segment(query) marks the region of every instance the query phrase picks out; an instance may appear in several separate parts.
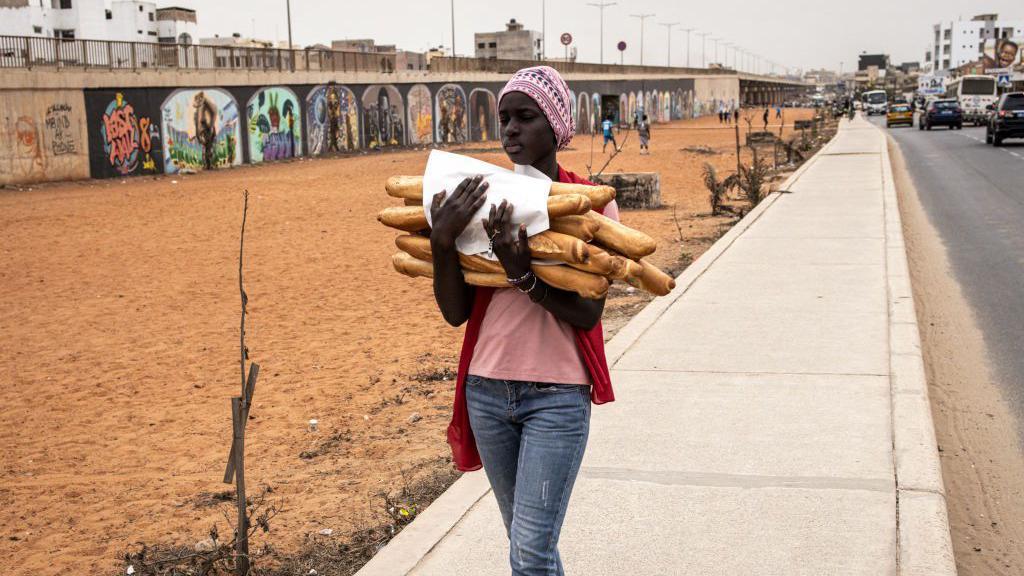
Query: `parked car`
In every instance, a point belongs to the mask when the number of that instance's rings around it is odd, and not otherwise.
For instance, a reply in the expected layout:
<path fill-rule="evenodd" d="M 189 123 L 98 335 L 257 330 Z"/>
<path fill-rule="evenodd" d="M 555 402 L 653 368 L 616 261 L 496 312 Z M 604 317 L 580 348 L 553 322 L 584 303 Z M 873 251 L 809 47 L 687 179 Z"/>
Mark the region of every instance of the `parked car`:
<path fill-rule="evenodd" d="M 1024 138 L 1024 92 L 1013 92 L 1002 95 L 998 102 L 987 107 L 989 113 L 986 134 L 986 142 L 999 147 L 1005 138 Z"/>
<path fill-rule="evenodd" d="M 891 127 L 895 125 L 902 125 L 913 126 L 913 112 L 909 104 L 903 103 L 901 104 L 893 104 L 889 106 L 886 117 L 886 127 Z"/>
<path fill-rule="evenodd" d="M 963 121 L 963 113 L 957 100 L 951 99 L 938 99 L 929 103 L 919 118 L 919 129 L 924 130 L 930 130 L 935 126 L 946 126 L 950 129 L 962 129 Z"/>

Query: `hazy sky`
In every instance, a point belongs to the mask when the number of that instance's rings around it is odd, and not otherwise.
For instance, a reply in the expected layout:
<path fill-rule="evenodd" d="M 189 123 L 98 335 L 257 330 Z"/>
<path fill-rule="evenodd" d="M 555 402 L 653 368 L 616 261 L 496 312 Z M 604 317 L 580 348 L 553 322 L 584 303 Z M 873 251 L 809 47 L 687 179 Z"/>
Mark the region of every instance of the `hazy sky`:
<path fill-rule="evenodd" d="M 707 40 L 708 62 L 714 59 L 714 37 L 720 37 L 719 60 L 726 59 L 725 42 L 732 42 L 788 67 L 812 68 L 852 69 L 860 52 L 888 52 L 896 62 L 923 60 L 935 22 L 969 18 L 978 13 L 995 12 L 1008 19 L 1024 19 L 1024 4 L 1019 0 L 863 0 L 848 2 L 797 0 L 778 0 L 765 2 L 658 0 L 621 0 L 604 10 L 604 61 L 618 62 L 617 41 L 626 40 L 625 63 L 640 63 L 640 21 L 630 14 L 655 13 L 646 21 L 644 39 L 644 63 L 660 65 L 667 63 L 667 29 L 657 23 L 679 22 L 679 28 L 694 28 L 711 34 Z M 433 46 L 451 44 L 450 0 L 363 0 L 359 1 L 291 0 L 293 37 L 296 44 L 328 43 L 333 39 L 368 37 L 403 49 L 421 51 Z M 285 0 L 159 0 L 159 5 L 185 5 L 197 9 L 200 36 L 240 34 L 269 40 L 287 40 Z M 472 55 L 473 33 L 504 29 L 504 23 L 513 17 L 531 29 L 541 30 L 542 1 L 455 0 L 455 48 L 460 55 Z M 599 61 L 599 10 L 586 4 L 602 0 L 546 0 L 547 54 L 554 57 L 564 54 L 558 39 L 562 32 L 572 33 L 580 61 Z M 686 32 L 672 33 L 672 64 L 686 64 Z M 701 40 L 693 31 L 690 42 L 690 62 L 697 67 L 701 61 Z"/>

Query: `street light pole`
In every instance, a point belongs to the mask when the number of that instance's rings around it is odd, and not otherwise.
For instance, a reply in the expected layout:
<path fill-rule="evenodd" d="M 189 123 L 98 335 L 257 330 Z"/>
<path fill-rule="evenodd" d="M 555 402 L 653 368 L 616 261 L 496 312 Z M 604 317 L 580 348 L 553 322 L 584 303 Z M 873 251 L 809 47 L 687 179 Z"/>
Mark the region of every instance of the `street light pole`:
<path fill-rule="evenodd" d="M 715 63 L 720 64 L 719 59 L 718 48 L 719 42 L 722 38 L 711 38 L 710 40 L 713 42 L 715 47 L 714 52 Z"/>
<path fill-rule="evenodd" d="M 708 32 L 702 32 L 697 35 L 701 36 L 702 48 L 702 68 L 706 68 L 706 37 L 711 34 Z"/>
<path fill-rule="evenodd" d="M 450 4 L 451 6 L 451 25 L 452 39 L 451 46 L 453 59 L 456 55 L 455 46 L 455 29 L 454 6 L 454 0 L 451 0 Z"/>
<path fill-rule="evenodd" d="M 640 65 L 643 66 L 644 46 L 644 24 L 646 19 L 655 15 L 656 14 L 650 13 L 643 14 L 632 14 L 629 16 L 640 19 Z"/>
<path fill-rule="evenodd" d="M 679 31 L 685 31 L 687 36 L 686 47 L 686 65 L 689 69 L 690 65 L 690 33 L 696 29 L 689 28 L 687 29 L 679 29 Z"/>
<path fill-rule="evenodd" d="M 542 0 L 542 35 L 541 60 L 546 60 L 546 1 Z"/>
<path fill-rule="evenodd" d="M 286 0 L 287 19 L 289 50 L 290 58 L 289 56 L 291 70 L 294 71 L 295 61 L 295 55 L 293 51 L 292 53 L 293 47 L 291 21 L 290 0 Z"/>
<path fill-rule="evenodd" d="M 667 66 L 671 67 L 671 37 L 672 27 L 678 24 L 678 22 L 674 22 L 670 23 L 659 23 L 659 25 L 667 27 L 666 29 L 668 40 Z"/>
<path fill-rule="evenodd" d="M 604 63 L 603 56 L 603 12 L 605 8 L 617 4 L 614 2 L 605 2 L 603 3 L 588 3 L 588 5 L 599 8 L 600 12 L 600 63 L 603 64 Z"/>
<path fill-rule="evenodd" d="M 729 56 L 728 58 L 729 49 L 733 43 L 731 42 L 723 42 L 722 44 L 724 48 L 723 61 L 724 59 L 724 67 L 727 68 L 729 67 Z"/>

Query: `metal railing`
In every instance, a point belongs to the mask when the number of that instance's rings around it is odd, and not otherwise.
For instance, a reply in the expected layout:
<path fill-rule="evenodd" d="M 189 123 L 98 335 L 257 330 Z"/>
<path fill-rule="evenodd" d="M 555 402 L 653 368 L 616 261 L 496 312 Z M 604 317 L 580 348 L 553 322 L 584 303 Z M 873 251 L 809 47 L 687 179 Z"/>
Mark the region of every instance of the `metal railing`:
<path fill-rule="evenodd" d="M 157 69 L 190 69 L 199 70 L 222 69 L 293 71 L 329 71 L 352 72 L 358 71 L 388 73 L 395 72 L 395 53 L 371 53 L 313 49 L 294 50 L 270 48 L 175 44 L 14 36 L 0 36 L 0 68 L 84 68 L 120 70 Z"/>

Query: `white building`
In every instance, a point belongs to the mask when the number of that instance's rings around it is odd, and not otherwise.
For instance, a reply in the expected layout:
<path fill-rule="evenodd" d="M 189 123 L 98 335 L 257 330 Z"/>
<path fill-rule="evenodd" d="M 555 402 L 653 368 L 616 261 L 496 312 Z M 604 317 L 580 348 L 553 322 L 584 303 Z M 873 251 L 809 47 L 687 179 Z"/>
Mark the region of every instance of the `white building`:
<path fill-rule="evenodd" d="M 506 31 L 474 34 L 475 52 L 475 58 L 533 60 L 540 59 L 542 55 L 542 36 L 540 32 L 525 29 L 522 23 L 517 22 L 513 17 L 506 25 Z"/>
<path fill-rule="evenodd" d="M 0 35 L 76 39 L 151 42 L 176 40 L 184 34 L 190 42 L 196 35 L 196 19 L 194 10 L 174 7 L 157 9 L 155 2 L 132 0 L 114 0 L 108 4 L 107 0 L 0 0 Z"/>
<path fill-rule="evenodd" d="M 933 26 L 933 34 L 924 69 L 930 73 L 945 72 L 979 60 L 983 56 L 985 40 L 1019 38 L 1024 36 L 1024 20 L 1000 20 L 997 14 L 983 14 L 966 21 L 941 22 Z"/>

